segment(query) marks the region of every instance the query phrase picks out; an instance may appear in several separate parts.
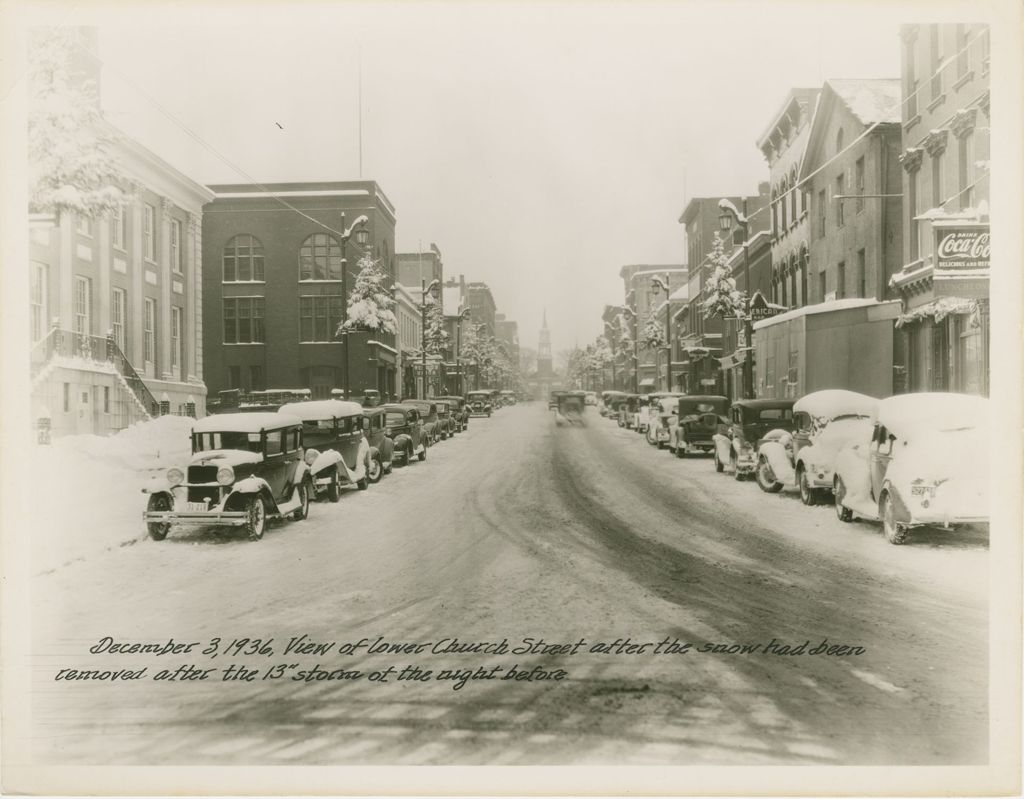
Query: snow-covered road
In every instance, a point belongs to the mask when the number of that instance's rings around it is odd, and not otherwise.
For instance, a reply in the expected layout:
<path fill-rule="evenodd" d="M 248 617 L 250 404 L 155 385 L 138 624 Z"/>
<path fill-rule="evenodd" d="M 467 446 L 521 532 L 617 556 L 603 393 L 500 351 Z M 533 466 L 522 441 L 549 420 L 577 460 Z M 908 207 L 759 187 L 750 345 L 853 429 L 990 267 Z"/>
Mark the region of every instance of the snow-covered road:
<path fill-rule="evenodd" d="M 399 470 L 365 492 L 349 491 L 338 504 L 316 503 L 307 521 L 275 524 L 258 544 L 233 531 L 173 531 L 168 539 L 94 554 L 33 579 L 33 738 L 38 758 L 52 762 L 142 764 L 557 764 L 568 763 L 771 764 L 949 764 L 985 762 L 987 755 L 987 541 L 977 535 L 923 533 L 902 548 L 888 545 L 872 523 L 840 524 L 830 507 L 804 508 L 793 494 L 765 495 L 751 482 L 738 483 L 702 458 L 679 460 L 588 410 L 585 426 L 555 426 L 552 413 L 537 404 L 504 409 L 489 419 L 474 419 L 468 432 L 430 449 L 427 461 Z M 87 651 L 106 635 L 119 643 L 198 642 L 189 652 L 161 655 Z M 117 682 L 53 680 L 60 669 L 143 669 L 143 679 Z M 224 654 L 225 645 L 238 638 L 272 639 L 271 654 Z M 430 650 L 454 638 L 490 651 L 434 655 Z M 303 680 L 312 670 L 362 672 L 357 679 Z M 253 681 L 222 679 L 231 664 L 255 670 Z M 376 639 L 425 649 L 369 653 Z M 758 647 L 752 652 L 700 652 L 707 643 Z M 824 640 L 863 652 L 808 654 Z M 332 646 L 284 653 L 290 638 Z M 208 675 L 182 682 L 186 664 Z M 151 679 L 161 670 L 179 673 L 174 681 Z M 139 493 L 125 492 L 124 502 L 142 507 Z M 394 666 L 384 682 L 367 679 Z M 217 657 L 202 655 L 216 637 Z M 805 643 L 802 655 L 784 652 Z"/>

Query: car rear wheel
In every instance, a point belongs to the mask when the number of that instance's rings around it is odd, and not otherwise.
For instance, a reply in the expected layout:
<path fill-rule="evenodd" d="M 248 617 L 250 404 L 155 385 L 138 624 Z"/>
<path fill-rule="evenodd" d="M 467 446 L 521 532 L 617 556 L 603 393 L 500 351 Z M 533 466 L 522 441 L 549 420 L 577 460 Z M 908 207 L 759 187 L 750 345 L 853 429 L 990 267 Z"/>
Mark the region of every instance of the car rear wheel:
<path fill-rule="evenodd" d="M 782 483 L 776 480 L 773 472 L 767 458 L 760 457 L 755 472 L 755 478 L 757 483 L 761 490 L 767 493 L 777 493 L 783 488 Z"/>
<path fill-rule="evenodd" d="M 245 527 L 250 541 L 256 541 L 261 540 L 264 534 L 266 522 L 266 511 L 264 502 L 261 496 L 257 495 L 249 498 L 246 507 L 246 515 Z"/>
<path fill-rule="evenodd" d="M 843 522 L 852 522 L 853 518 L 853 514 L 852 510 L 843 504 L 846 493 L 845 485 L 842 479 L 837 475 L 834 484 L 835 506 L 836 515 L 839 520 Z"/>
<path fill-rule="evenodd" d="M 335 503 L 339 501 L 341 494 L 339 480 L 337 472 L 335 472 L 328 487 L 327 492 L 328 498 L 330 502 Z"/>
<path fill-rule="evenodd" d="M 383 473 L 383 469 L 379 457 L 371 457 L 367 475 L 369 482 L 376 484 L 381 480 Z"/>
<path fill-rule="evenodd" d="M 308 516 L 308 512 L 311 490 L 310 480 L 305 477 L 295 489 L 298 492 L 299 506 L 293 513 L 292 518 L 297 521 L 305 520 Z"/>
<path fill-rule="evenodd" d="M 715 471 L 719 473 L 724 472 L 724 465 L 721 460 L 718 453 L 716 448 L 714 455 L 714 461 Z"/>
<path fill-rule="evenodd" d="M 882 495 L 879 502 L 879 516 L 882 520 L 884 533 L 887 541 L 892 544 L 897 545 L 905 543 L 908 532 L 907 526 L 896 521 L 895 516 L 895 505 L 890 494 L 887 490 Z"/>
<path fill-rule="evenodd" d="M 171 510 L 171 502 L 168 494 L 155 494 L 150 496 L 147 505 L 147 510 L 153 512 L 165 512 Z M 147 530 L 151 538 L 156 541 L 161 541 L 165 539 L 170 529 L 170 522 L 149 522 L 147 525 Z"/>
<path fill-rule="evenodd" d="M 805 469 L 799 468 L 797 477 L 801 501 L 804 505 L 811 506 L 818 504 L 818 494 L 816 490 L 810 486 L 809 480 Z"/>
<path fill-rule="evenodd" d="M 422 462 L 426 460 L 427 454 L 426 447 L 424 447 L 423 451 L 421 451 L 418 455 L 418 460 Z"/>

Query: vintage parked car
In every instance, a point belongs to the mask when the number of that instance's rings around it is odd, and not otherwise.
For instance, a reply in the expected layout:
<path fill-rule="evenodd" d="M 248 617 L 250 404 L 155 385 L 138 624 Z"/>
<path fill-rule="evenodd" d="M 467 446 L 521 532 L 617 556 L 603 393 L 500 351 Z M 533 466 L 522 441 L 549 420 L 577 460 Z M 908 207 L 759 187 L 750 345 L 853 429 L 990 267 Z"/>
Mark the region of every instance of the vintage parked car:
<path fill-rule="evenodd" d="M 606 417 L 616 420 L 621 428 L 620 412 L 623 406 L 628 403 L 629 394 L 625 392 L 613 392 L 606 400 L 605 413 Z"/>
<path fill-rule="evenodd" d="M 737 481 L 755 472 L 757 461 L 757 448 L 764 437 L 771 430 L 792 430 L 794 400 L 787 399 L 736 400 L 729 409 L 727 424 L 719 426 L 720 432 L 715 434 L 714 462 L 716 471 L 722 472 L 727 463 Z"/>
<path fill-rule="evenodd" d="M 250 540 L 255 541 L 263 537 L 267 519 L 290 516 L 299 521 L 307 517 L 312 488 L 308 465 L 303 458 L 303 422 L 295 417 L 275 412 L 237 412 L 209 415 L 196 422 L 191 433 L 192 456 L 185 469 L 171 467 L 163 480 L 156 479 L 143 491 L 150 496 L 143 516 L 150 538 L 163 541 L 174 523 L 244 526 Z"/>
<path fill-rule="evenodd" d="M 598 397 L 597 392 L 593 391 L 585 391 L 585 404 L 589 406 L 598 406 Z"/>
<path fill-rule="evenodd" d="M 394 453 L 395 447 L 394 442 L 389 435 L 386 420 L 386 410 L 381 406 L 371 408 L 364 408 L 362 425 L 363 433 L 370 447 L 371 457 L 376 459 L 381 465 L 380 473 L 375 472 L 371 464 L 371 470 L 368 476 L 371 483 L 379 481 L 383 475 L 392 473 L 393 467 Z"/>
<path fill-rule="evenodd" d="M 834 488 L 836 513 L 841 521 L 851 521 L 856 517 L 881 520 L 886 539 L 893 544 L 903 544 L 911 528 L 924 525 L 948 528 L 965 524 L 988 524 L 990 511 L 988 465 L 989 437 L 989 402 L 983 397 L 946 393 L 908 393 L 879 400 L 869 438 L 845 447 L 836 458 Z"/>
<path fill-rule="evenodd" d="M 442 439 L 453 437 L 461 430 L 461 424 L 453 412 L 452 403 L 444 399 L 432 398 L 430 400 L 436 407 L 438 419 L 438 428 L 442 430 Z"/>
<path fill-rule="evenodd" d="M 421 400 L 413 398 L 403 400 L 401 404 L 409 405 L 415 407 L 419 410 L 424 433 L 426 437 L 426 445 L 431 446 L 439 440 L 448 439 L 451 425 L 450 420 L 441 420 L 436 403 L 430 400 Z"/>
<path fill-rule="evenodd" d="M 645 415 L 647 419 L 645 437 L 648 443 L 662 450 L 671 438 L 671 432 L 675 422 L 676 405 L 678 398 L 671 396 L 661 396 L 648 399 L 647 414 L 638 414 L 635 424 L 639 424 L 640 415 Z M 640 398 L 639 402 L 643 403 L 643 398 Z"/>
<path fill-rule="evenodd" d="M 511 390 L 502 390 L 500 393 L 503 405 L 511 406 L 516 404 L 517 400 L 515 392 Z"/>
<path fill-rule="evenodd" d="M 606 417 L 613 414 L 611 407 L 613 399 L 625 395 L 625 393 L 617 390 L 605 390 L 600 393 L 600 401 L 598 405 L 598 411 L 601 416 Z"/>
<path fill-rule="evenodd" d="M 468 405 L 464 397 L 449 395 L 433 398 L 434 401 L 444 401 L 449 405 L 453 422 L 453 429 L 457 432 L 465 431 L 468 427 L 469 413 Z"/>
<path fill-rule="evenodd" d="M 394 442 L 393 460 L 407 466 L 415 455 L 420 461 L 426 460 L 426 435 L 423 431 L 419 408 L 406 404 L 393 403 L 380 406 L 385 412 L 385 422 L 387 434 Z"/>
<path fill-rule="evenodd" d="M 766 434 L 758 449 L 755 477 L 760 488 L 767 493 L 779 492 L 785 485 L 797 485 L 803 504 L 813 505 L 832 495 L 835 460 L 839 452 L 848 444 L 867 439 L 871 429 L 871 417 L 877 405 L 878 399 L 860 393 L 838 389 L 827 389 L 806 395 L 793 404 L 793 430 L 773 430 Z"/>
<path fill-rule="evenodd" d="M 674 417 L 670 429 L 669 449 L 681 458 L 691 453 L 698 452 L 706 454 L 714 451 L 714 437 L 720 425 L 724 423 L 729 405 L 729 398 L 718 395 L 685 395 L 677 398 Z"/>
<path fill-rule="evenodd" d="M 634 429 L 637 421 L 637 416 L 640 406 L 640 395 L 629 394 L 625 397 L 624 401 L 618 407 L 618 426 L 628 429 Z"/>
<path fill-rule="evenodd" d="M 467 393 L 467 400 L 470 416 L 485 416 L 490 417 L 493 410 L 491 397 L 491 393 L 486 390 L 475 390 Z"/>
<path fill-rule="evenodd" d="M 372 471 L 378 482 L 382 468 L 380 461 L 374 459 L 362 429 L 363 407 L 355 402 L 336 400 L 315 401 L 291 403 L 281 406 L 278 412 L 302 419 L 305 451 L 304 459 L 310 470 L 316 495 L 325 495 L 332 503 L 339 500 L 342 486 L 355 486 L 362 491 L 367 489 Z"/>

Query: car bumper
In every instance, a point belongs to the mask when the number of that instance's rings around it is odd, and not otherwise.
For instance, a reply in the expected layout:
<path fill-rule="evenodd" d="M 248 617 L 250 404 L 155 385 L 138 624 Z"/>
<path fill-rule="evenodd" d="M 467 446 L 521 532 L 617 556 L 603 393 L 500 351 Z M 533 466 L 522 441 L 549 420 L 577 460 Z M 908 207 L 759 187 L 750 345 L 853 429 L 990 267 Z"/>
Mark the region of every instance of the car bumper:
<path fill-rule="evenodd" d="M 659 428 L 655 430 L 655 440 L 658 442 L 668 442 L 670 437 L 669 436 L 669 431 Z"/>
<path fill-rule="evenodd" d="M 237 526 L 245 525 L 248 515 L 246 511 L 215 511 L 143 511 L 143 518 L 146 523 L 173 523 L 196 524 L 213 524 Z"/>
<path fill-rule="evenodd" d="M 744 456 L 742 455 L 737 458 L 736 465 L 736 471 L 740 474 L 753 474 L 756 470 L 756 459 L 752 456 Z"/>

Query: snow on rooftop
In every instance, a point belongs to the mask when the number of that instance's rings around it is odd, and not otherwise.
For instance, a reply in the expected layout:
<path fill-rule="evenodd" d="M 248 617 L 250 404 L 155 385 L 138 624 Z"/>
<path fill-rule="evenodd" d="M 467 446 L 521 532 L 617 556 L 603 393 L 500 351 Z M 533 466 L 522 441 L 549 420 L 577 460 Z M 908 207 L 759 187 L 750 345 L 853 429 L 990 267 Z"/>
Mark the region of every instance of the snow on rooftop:
<path fill-rule="evenodd" d="M 899 79 L 831 79 L 826 82 L 865 126 L 874 123 L 901 123 L 901 89 Z"/>
<path fill-rule="evenodd" d="M 754 323 L 753 329 L 758 330 L 765 327 L 809 315 L 838 311 L 871 306 L 876 306 L 885 304 L 873 298 L 845 298 L 801 307 Z"/>
<path fill-rule="evenodd" d="M 362 414 L 363 408 L 358 403 L 340 400 L 321 400 L 315 401 L 284 404 L 277 413 L 294 416 L 304 421 L 311 420 L 321 420 L 348 417 Z"/>
<path fill-rule="evenodd" d="M 261 412 L 248 413 L 244 412 L 234 413 L 211 414 L 196 422 L 193 428 L 193 433 L 216 432 L 235 432 L 258 433 L 266 429 L 277 429 L 292 424 L 296 425 L 301 424 L 301 419 L 283 413 Z"/>

